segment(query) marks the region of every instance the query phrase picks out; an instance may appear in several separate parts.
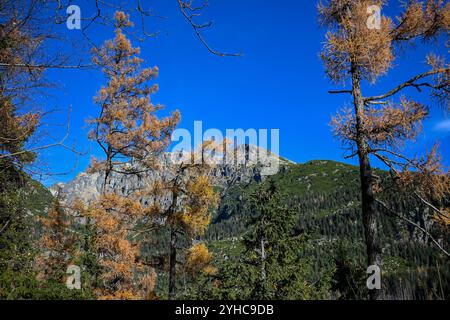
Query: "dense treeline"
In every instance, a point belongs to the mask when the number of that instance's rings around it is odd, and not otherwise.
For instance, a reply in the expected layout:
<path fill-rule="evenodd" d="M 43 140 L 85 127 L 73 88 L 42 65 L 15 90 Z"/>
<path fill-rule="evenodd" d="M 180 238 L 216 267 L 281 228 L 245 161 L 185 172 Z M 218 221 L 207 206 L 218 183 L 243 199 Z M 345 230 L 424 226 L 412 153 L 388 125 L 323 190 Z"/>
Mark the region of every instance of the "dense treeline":
<path fill-rule="evenodd" d="M 281 208 L 276 211 L 277 221 L 287 224 L 286 233 L 276 232 L 276 241 L 285 238 L 285 247 L 270 248 L 267 252 L 268 257 L 274 252 L 290 254 L 282 258 L 273 257 L 273 267 L 277 272 L 277 278 L 271 283 L 277 285 L 288 284 L 282 291 L 279 287 L 275 295 L 266 292 L 267 298 L 290 299 L 336 299 L 367 299 L 364 245 L 360 217 L 358 188 L 344 180 L 337 180 L 333 173 L 342 164 L 330 162 L 315 162 L 315 164 L 295 165 L 291 168 L 287 168 L 268 181 L 275 181 L 276 203 Z M 245 187 L 247 191 L 235 200 L 237 211 L 228 211 L 225 215 L 223 207 L 219 208 L 216 218 L 207 233 L 206 242 L 212 253 L 211 268 L 199 274 L 190 273 L 187 268 L 181 268 L 189 258 L 185 253 L 178 256 L 177 298 L 201 299 L 206 298 L 235 299 L 256 299 L 264 297 L 260 279 L 260 256 L 255 249 L 260 242 L 254 235 L 253 231 L 261 222 L 259 215 L 249 204 L 268 183 L 253 182 Z M 448 285 L 450 276 L 447 266 L 447 261 L 421 234 L 389 216 L 383 216 L 383 250 L 384 256 L 383 279 L 383 294 L 384 298 L 407 299 L 448 299 L 449 291 Z M 155 293 L 162 298 L 167 297 L 170 231 L 165 227 L 142 239 L 142 256 L 154 266 L 158 275 Z M 86 291 L 82 296 L 76 291 L 67 290 L 64 283 L 48 279 L 44 282 L 36 280 L 37 274 L 30 265 L 28 280 L 22 280 L 16 295 L 3 297 L 30 298 L 89 298 L 90 294 Z M 291 181 L 296 169 L 306 165 L 311 172 L 317 173 L 317 179 L 311 184 L 310 191 L 299 191 L 295 197 L 287 196 L 295 190 L 288 190 L 286 181 Z M 88 255 L 89 227 L 81 225 L 73 227 L 86 236 L 78 238 L 86 253 L 79 260 L 87 274 L 94 275 L 96 266 L 95 254 Z M 315 192 L 315 183 L 320 185 L 333 181 L 336 185 L 327 192 Z M 22 245 L 30 246 L 33 242 L 29 237 L 15 238 L 23 240 Z M 179 248 L 189 248 L 189 242 L 179 242 Z M 392 203 L 398 202 L 399 207 L 406 205 L 393 196 Z M 282 214 L 282 208 L 288 208 L 287 214 L 291 221 Z M 92 280 L 87 278 L 82 281 L 84 286 L 89 285 Z M 34 231 L 27 235 L 39 233 L 35 226 L 29 225 Z M 3 284 L 9 277 L 5 271 L 2 278 Z M 442 233 L 436 230 L 436 235 L 447 241 Z M 28 223 L 36 225 L 36 220 L 28 218 Z M 284 273 L 287 278 L 286 283 L 280 278 Z M 258 201 L 267 206 L 270 201 Z M 294 285 L 293 274 L 299 282 Z M 51 204 L 50 197 L 43 202 Z M 354 170 L 350 165 L 345 170 Z M 223 203 L 231 203 L 229 199 Z M 267 276 L 270 280 L 270 271 Z"/>
<path fill-rule="evenodd" d="M 367 298 L 365 265 L 364 235 L 362 226 L 359 189 L 352 181 L 357 178 L 357 171 L 354 167 L 332 162 L 318 162 L 314 161 L 303 165 L 294 165 L 284 170 L 272 178 L 284 196 L 285 203 L 296 212 L 296 224 L 295 229 L 307 235 L 308 240 L 299 252 L 300 256 L 309 260 L 311 267 L 311 278 L 316 280 L 330 275 L 329 290 L 321 298 L 340 297 L 348 299 Z M 383 297 L 402 299 L 447 299 L 449 295 L 448 278 L 449 280 L 448 262 L 425 235 L 410 225 L 388 215 L 381 215 L 383 254 L 385 261 L 383 268 Z M 250 196 L 252 190 L 259 188 L 259 184 L 254 182 L 249 185 L 235 187 L 223 201 L 213 224 L 207 233 L 208 239 L 219 246 L 219 252 L 223 250 L 232 252 L 233 243 L 239 243 L 248 228 L 248 217 L 250 213 L 245 206 L 246 198 Z M 448 234 L 442 232 L 437 223 L 430 227 L 433 222 L 418 214 L 428 210 L 420 202 L 402 198 L 392 193 L 387 200 L 394 208 L 411 213 L 411 218 L 420 225 L 428 227 L 444 244 L 449 242 Z M 309 179 L 298 175 L 306 173 Z M 305 189 L 305 183 L 311 186 Z M 378 209 L 383 213 L 383 208 Z"/>

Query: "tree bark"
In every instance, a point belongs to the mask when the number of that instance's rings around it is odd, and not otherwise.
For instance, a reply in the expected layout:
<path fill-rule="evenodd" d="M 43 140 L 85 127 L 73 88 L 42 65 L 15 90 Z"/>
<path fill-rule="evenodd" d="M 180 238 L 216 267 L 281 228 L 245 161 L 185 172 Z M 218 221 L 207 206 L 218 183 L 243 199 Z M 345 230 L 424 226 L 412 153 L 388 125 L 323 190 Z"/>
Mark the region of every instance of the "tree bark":
<path fill-rule="evenodd" d="M 106 195 L 107 193 L 110 175 L 112 171 L 113 167 L 112 162 L 112 157 L 113 151 L 112 146 L 108 143 L 108 147 L 105 151 L 106 155 L 105 166 L 105 174 L 101 193 L 102 195 Z M 112 128 L 110 124 L 109 130 L 110 134 L 112 132 Z M 99 140 L 98 143 L 100 144 Z"/>
<path fill-rule="evenodd" d="M 168 295 L 170 300 L 174 300 L 176 293 L 176 259 L 177 255 L 176 244 L 177 240 L 176 238 L 176 234 L 175 230 L 171 227 L 170 240 L 170 247 L 169 268 L 169 290 Z"/>
<path fill-rule="evenodd" d="M 264 235 L 261 239 L 260 243 L 261 247 L 261 281 L 265 282 L 266 280 L 266 265 L 265 267 L 266 262 L 265 245 L 265 240 Z"/>
<path fill-rule="evenodd" d="M 357 71 L 353 68 L 352 73 L 352 80 L 353 88 L 352 93 L 354 100 L 356 123 L 356 141 L 358 152 L 360 170 L 360 174 L 362 201 L 362 220 L 364 229 L 368 266 L 375 265 L 381 268 L 381 247 L 378 226 L 378 214 L 376 208 L 376 203 L 373 189 L 374 179 L 369 157 L 369 147 L 364 128 L 364 101 L 362 95 L 360 83 L 360 78 Z M 379 289 L 369 290 L 370 300 L 377 300 L 381 298 L 381 293 Z"/>

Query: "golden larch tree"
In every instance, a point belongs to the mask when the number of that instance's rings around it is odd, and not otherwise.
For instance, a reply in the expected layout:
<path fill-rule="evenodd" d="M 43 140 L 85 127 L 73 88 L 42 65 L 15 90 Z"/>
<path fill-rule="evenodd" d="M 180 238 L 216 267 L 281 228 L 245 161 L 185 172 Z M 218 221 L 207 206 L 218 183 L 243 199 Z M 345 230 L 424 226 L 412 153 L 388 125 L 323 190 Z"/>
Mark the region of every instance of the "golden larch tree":
<path fill-rule="evenodd" d="M 54 201 L 46 216 L 40 217 L 38 219 L 42 226 L 42 234 L 36 246 L 40 249 L 40 253 L 36 258 L 36 264 L 35 266 L 38 271 L 38 278 L 42 280 L 52 280 L 61 283 L 65 283 L 65 275 L 67 266 L 75 263 L 78 257 L 79 251 L 76 246 L 78 239 L 76 231 L 73 228 L 75 222 L 72 216 L 66 213 L 58 197 Z"/>
<path fill-rule="evenodd" d="M 99 264 L 102 269 L 100 277 L 101 286 L 95 289 L 95 293 L 98 298 L 104 300 L 129 300 L 146 299 L 152 297 L 156 279 L 156 274 L 153 269 L 149 268 L 140 262 L 140 244 L 129 241 L 130 231 L 134 228 L 136 221 L 145 215 L 146 211 L 136 199 L 122 197 L 116 194 L 111 193 L 101 196 L 98 200 L 81 210 L 84 216 L 89 217 L 95 224 L 96 234 L 93 240 L 93 244 L 98 257 Z"/>
<path fill-rule="evenodd" d="M 147 192 L 152 195 L 168 195 L 168 205 L 163 206 L 156 201 L 149 208 L 154 221 L 163 221 L 163 223 L 156 223 L 156 226 L 167 228 L 170 235 L 168 252 L 169 256 L 169 263 L 168 270 L 169 276 L 168 293 L 169 299 L 174 299 L 176 295 L 177 266 L 180 262 L 179 257 L 181 253 L 187 254 L 188 258 L 184 267 L 188 268 L 201 260 L 197 253 L 201 252 L 203 257 L 209 256 L 206 246 L 193 245 L 190 249 L 180 248 L 183 239 L 191 244 L 195 238 L 203 235 L 211 221 L 211 213 L 218 203 L 218 196 L 214 188 L 211 178 L 211 170 L 214 166 L 214 160 L 210 157 L 214 150 L 220 149 L 211 141 L 207 141 L 196 150 L 181 153 L 179 158 L 177 154 L 173 155 L 176 159 L 172 174 L 163 177 L 148 187 Z M 202 268 L 206 268 L 208 260 L 196 265 L 204 264 Z"/>
<path fill-rule="evenodd" d="M 157 91 L 157 84 L 150 85 L 149 82 L 157 76 L 158 71 L 157 67 L 141 69 L 142 60 L 138 57 L 139 49 L 132 46 L 122 30 L 132 25 L 128 16 L 122 12 L 115 12 L 115 38 L 105 42 L 101 48 L 93 50 L 93 62 L 100 67 L 108 80 L 108 84 L 99 91 L 95 99 L 101 110 L 98 117 L 89 121 L 93 127 L 89 136 L 96 141 L 104 153 L 106 159 L 93 161 L 90 171 L 100 171 L 104 176 L 100 198 L 81 210 L 93 223 L 96 230 L 93 242 L 102 271 L 100 278 L 102 285 L 95 291 L 100 299 L 128 299 L 151 298 L 157 274 L 140 262 L 140 246 L 131 241 L 131 233 L 138 221 L 147 214 L 148 210 L 142 207 L 137 196 L 133 194 L 125 196 L 117 194 L 109 188 L 109 180 L 113 172 L 120 175 L 134 175 L 154 168 L 154 159 L 169 145 L 171 133 L 180 118 L 178 111 L 166 118 L 159 118 L 157 112 L 162 109 L 161 105 L 151 103 L 151 95 Z"/>
<path fill-rule="evenodd" d="M 402 14 L 394 19 L 380 14 L 379 20 L 374 14 L 374 9 L 382 10 L 388 1 L 378 0 L 332 0 L 321 3 L 318 8 L 321 22 L 329 28 L 321 55 L 328 75 L 336 83 L 350 82 L 349 90 L 330 91 L 330 93 L 350 94 L 354 100 L 352 108 L 345 109 L 331 120 L 335 134 L 350 148 L 350 157 L 357 156 L 359 160 L 362 200 L 362 217 L 365 234 L 368 264 L 381 267 L 381 257 L 382 247 L 379 237 L 379 211 L 394 213 L 378 196 L 382 190 L 379 178 L 374 174 L 371 163 L 373 157 L 377 158 L 389 168 L 392 178 L 399 191 L 415 195 L 425 204 L 429 205 L 440 215 L 446 214 L 432 203 L 439 203 L 449 191 L 449 174 L 442 170 L 436 147 L 427 156 L 420 158 L 410 158 L 401 153 L 400 148 L 404 142 L 415 139 L 420 131 L 422 122 L 429 114 L 428 107 L 407 96 L 405 89 L 410 88 L 419 90 L 429 89 L 432 96 L 448 109 L 450 69 L 443 59 L 433 55 L 428 56 L 429 71 L 419 74 L 411 75 L 410 79 L 386 92 L 375 96 L 364 96 L 361 84 L 366 81 L 374 85 L 378 78 L 387 74 L 400 52 L 407 50 L 417 39 L 431 40 L 435 37 L 444 36 L 450 25 L 450 4 L 441 0 L 411 1 L 402 4 Z M 371 290 L 370 295 L 373 300 L 381 297 L 380 290 Z M 402 215 L 395 213 L 400 217 L 409 220 Z M 402 45 L 402 51 L 398 50 Z"/>
<path fill-rule="evenodd" d="M 133 46 L 122 30 L 133 25 L 124 12 L 116 12 L 115 19 L 115 39 L 106 41 L 100 49 L 93 48 L 93 62 L 101 68 L 108 80 L 108 84 L 101 88 L 94 100 L 101 108 L 100 115 L 96 118 L 88 121 L 94 126 L 89 135 L 91 139 L 95 140 L 104 152 L 106 160 L 95 163 L 95 168 L 102 169 L 105 174 L 104 179 L 104 188 L 107 188 L 111 172 L 126 173 L 135 173 L 135 166 L 128 167 L 124 164 L 137 164 L 141 162 L 151 162 L 164 150 L 170 142 L 171 133 L 180 119 L 180 115 L 177 110 L 169 117 L 159 118 L 156 113 L 163 108 L 162 104 L 152 104 L 151 97 L 159 88 L 156 84 L 150 85 L 149 82 L 158 76 L 158 67 L 141 69 L 142 59 L 138 57 L 140 49 Z"/>

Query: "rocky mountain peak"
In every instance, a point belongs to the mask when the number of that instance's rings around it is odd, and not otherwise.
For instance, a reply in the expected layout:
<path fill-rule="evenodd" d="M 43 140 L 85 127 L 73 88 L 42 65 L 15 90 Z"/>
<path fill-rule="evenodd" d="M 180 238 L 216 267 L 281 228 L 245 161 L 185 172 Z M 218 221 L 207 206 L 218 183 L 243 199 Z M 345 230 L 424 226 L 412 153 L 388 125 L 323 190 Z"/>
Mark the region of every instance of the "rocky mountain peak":
<path fill-rule="evenodd" d="M 290 161 L 283 159 L 267 150 L 253 145 L 243 144 L 238 146 L 231 151 L 217 157 L 217 163 L 212 172 L 212 179 L 214 184 L 224 190 L 229 188 L 238 183 L 253 181 L 262 181 L 268 176 L 278 172 L 279 167 L 295 163 Z M 157 164 L 158 170 L 151 170 L 139 175 L 124 175 L 113 172 L 110 179 L 109 188 L 115 192 L 124 195 L 129 194 L 131 190 L 136 190 L 146 185 L 151 185 L 152 182 L 173 172 L 176 160 L 180 158 L 180 153 L 174 153 L 168 152 L 161 155 L 157 160 Z M 95 173 L 81 172 L 71 181 L 67 183 L 58 183 L 49 188 L 53 195 L 59 195 L 64 202 L 71 203 L 76 199 L 80 199 L 86 202 L 96 199 L 100 194 L 104 176 L 100 173 Z M 142 202 L 146 202 L 144 198 Z"/>

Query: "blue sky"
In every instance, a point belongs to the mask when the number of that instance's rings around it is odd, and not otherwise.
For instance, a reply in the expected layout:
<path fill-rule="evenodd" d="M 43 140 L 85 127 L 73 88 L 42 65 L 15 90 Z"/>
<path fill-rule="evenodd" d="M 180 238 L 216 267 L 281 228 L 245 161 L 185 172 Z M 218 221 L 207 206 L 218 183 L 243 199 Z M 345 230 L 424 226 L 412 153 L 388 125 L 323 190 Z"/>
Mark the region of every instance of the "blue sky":
<path fill-rule="evenodd" d="M 280 129 L 280 155 L 297 162 L 320 159 L 343 160 L 344 151 L 332 134 L 328 124 L 332 115 L 342 106 L 351 101 L 349 96 L 328 95 L 327 91 L 340 88 L 327 79 L 319 55 L 326 31 L 317 24 L 316 1 L 272 0 L 211 0 L 209 8 L 204 13 L 204 21 L 210 19 L 214 20 L 214 27 L 203 34 L 211 46 L 218 50 L 243 52 L 243 57 L 218 57 L 207 52 L 178 11 L 176 1 L 159 0 L 151 2 L 155 12 L 168 19 L 148 18 L 146 27 L 150 31 L 161 31 L 158 37 L 147 39 L 143 42 L 134 41 L 134 45 L 140 46 L 146 66 L 158 66 L 161 74 L 157 80 L 160 90 L 153 98 L 154 102 L 163 103 L 168 110 L 180 109 L 182 116 L 180 127 L 192 130 L 194 121 L 201 120 L 204 128 L 217 128 L 224 132 L 228 128 Z M 86 118 L 97 116 L 99 109 L 92 103 L 92 97 L 105 81 L 99 70 L 57 70 L 49 71 L 48 77 L 56 86 L 44 100 L 46 108 L 59 108 L 60 112 L 50 115 L 49 123 L 65 123 L 67 108 L 72 107 L 70 143 L 75 139 L 79 150 L 88 150 L 95 155 L 99 154 L 95 144 L 87 140 Z M 428 51 L 446 53 L 443 41 L 433 44 L 420 45 L 412 50 L 405 50 L 394 64 L 395 68 L 375 85 L 364 85 L 363 90 L 366 95 L 381 93 L 408 79 L 416 73 L 426 69 L 425 56 Z M 442 109 L 435 108 L 425 126 L 424 133 L 419 140 L 406 146 L 409 153 L 420 153 L 430 148 L 433 141 L 439 141 L 445 164 L 450 165 L 450 119 Z M 74 166 L 75 156 L 58 148 L 45 151 L 41 158 L 53 172 L 65 172 Z M 46 185 L 71 179 L 78 173 L 86 169 L 91 156 L 87 155 L 80 158 L 76 168 L 68 174 L 44 179 Z M 90 28 L 89 35 L 97 44 L 114 36 L 111 29 L 97 25 Z M 62 24 L 59 31 L 76 42 L 82 43 L 80 31 L 66 29 Z M 93 13 L 92 5 L 78 0 L 83 18 Z M 62 127 L 51 126 L 47 128 L 56 137 L 65 134 Z M 89 58 L 87 53 L 79 50 L 69 51 L 76 60 L 81 53 L 83 59 Z M 385 9 L 389 14 L 396 12 L 398 1 L 390 1 L 391 6 Z M 428 98 L 423 94 L 420 101 L 428 102 Z M 411 89 L 404 93 L 417 96 Z"/>

